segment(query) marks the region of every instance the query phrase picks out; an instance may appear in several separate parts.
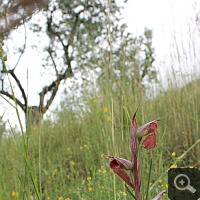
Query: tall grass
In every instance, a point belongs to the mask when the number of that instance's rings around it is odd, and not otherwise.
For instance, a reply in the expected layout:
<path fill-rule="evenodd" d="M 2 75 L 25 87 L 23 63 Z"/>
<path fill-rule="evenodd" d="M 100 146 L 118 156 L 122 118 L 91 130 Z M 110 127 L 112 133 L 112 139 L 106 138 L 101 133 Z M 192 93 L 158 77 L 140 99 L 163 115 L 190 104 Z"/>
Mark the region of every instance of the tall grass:
<path fill-rule="evenodd" d="M 60 109 L 54 111 L 50 117 L 46 119 L 39 125 L 31 129 L 29 135 L 26 131 L 23 136 L 28 137 L 27 156 L 28 162 L 30 166 L 25 173 L 26 159 L 24 159 L 25 153 L 23 145 L 24 139 L 21 134 L 14 130 L 15 140 L 11 134 L 1 139 L 0 152 L 0 169 L 1 183 L 0 199 L 22 199 L 23 192 L 25 192 L 25 199 L 29 199 L 31 195 L 39 199 L 57 199 L 60 197 L 74 199 L 130 199 L 121 180 L 117 178 L 114 179 L 114 174 L 110 172 L 108 164 L 105 160 L 101 158 L 102 153 L 130 159 L 131 155 L 129 144 L 129 132 L 130 122 L 124 108 L 126 107 L 131 117 L 138 107 L 137 122 L 141 125 L 158 117 L 163 117 L 158 126 L 157 144 L 164 137 L 154 156 L 152 167 L 152 174 L 150 182 L 149 198 L 153 197 L 167 185 L 167 170 L 172 164 L 176 164 L 180 167 L 199 166 L 199 156 L 200 148 L 198 143 L 186 154 L 183 153 L 199 140 L 199 120 L 200 106 L 197 101 L 200 97 L 200 82 L 198 78 L 179 89 L 169 88 L 156 96 L 152 92 L 152 96 L 147 99 L 144 94 L 143 90 L 132 88 L 132 86 L 123 88 L 123 80 L 117 82 L 121 93 L 115 90 L 110 94 L 110 84 L 103 84 L 97 92 L 95 85 L 92 92 L 86 90 L 84 95 L 79 98 L 74 99 L 66 95 L 64 100 L 60 103 Z M 147 187 L 149 165 L 153 150 L 145 151 L 141 149 L 143 180 L 144 187 Z M 34 181 L 40 191 L 37 197 Z M 30 169 L 35 181 L 32 180 L 28 170 Z M 176 158 L 184 154 L 181 160 Z M 25 187 L 19 180 L 24 180 Z M 172 152 L 176 153 L 175 157 L 172 156 Z M 73 103 L 73 107 L 69 106 L 69 103 Z"/>

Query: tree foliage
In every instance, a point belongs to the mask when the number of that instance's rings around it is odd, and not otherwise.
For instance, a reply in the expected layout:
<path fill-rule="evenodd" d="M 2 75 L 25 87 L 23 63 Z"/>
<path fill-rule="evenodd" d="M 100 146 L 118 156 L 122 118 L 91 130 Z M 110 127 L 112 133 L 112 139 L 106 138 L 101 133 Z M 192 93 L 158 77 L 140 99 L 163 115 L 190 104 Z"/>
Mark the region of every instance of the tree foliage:
<path fill-rule="evenodd" d="M 113 43 L 116 44 L 118 39 L 119 43 L 117 47 L 113 48 L 112 53 L 112 62 L 110 59 L 110 51 L 104 51 L 103 60 L 100 60 L 101 63 L 98 65 L 108 65 L 111 61 L 113 68 L 113 72 L 111 77 L 111 71 L 109 74 L 109 80 L 113 80 L 115 82 L 122 78 L 126 80 L 126 84 L 132 82 L 133 86 L 137 87 L 139 85 L 145 86 L 145 77 L 147 82 L 157 81 L 157 75 L 156 70 L 153 64 L 155 60 L 154 55 L 154 49 L 152 43 L 153 35 L 153 31 L 145 27 L 144 34 L 138 37 L 133 37 L 125 32 L 127 27 L 123 24 L 116 32 Z M 99 77 L 99 81 L 105 81 L 106 77 L 105 69 L 104 68 Z M 116 35 L 119 34 L 121 35 Z"/>
<path fill-rule="evenodd" d="M 1 0 L 0 3 L 0 36 L 7 35 L 14 29 L 21 25 L 22 24 L 26 21 L 30 20 L 30 19 L 34 13 L 35 12 L 42 9 L 43 7 L 48 1 L 42 0 L 12 0 L 4 1 L 6 0 Z"/>

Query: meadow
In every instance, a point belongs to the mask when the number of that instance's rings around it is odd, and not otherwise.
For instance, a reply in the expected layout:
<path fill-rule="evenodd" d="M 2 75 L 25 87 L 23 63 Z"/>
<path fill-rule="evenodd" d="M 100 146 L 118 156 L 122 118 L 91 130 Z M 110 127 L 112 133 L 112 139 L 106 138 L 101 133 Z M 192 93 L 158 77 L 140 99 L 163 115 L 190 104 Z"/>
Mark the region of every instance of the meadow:
<path fill-rule="evenodd" d="M 113 89 L 114 83 L 109 82 L 100 84 L 97 89 L 96 83 L 91 83 L 89 89 L 85 88 L 84 95 L 77 97 L 70 95 L 66 92 L 62 101 L 59 107 L 38 125 L 30 126 L 27 125 L 27 129 L 19 131 L 12 127 L 8 136 L 3 136 L 0 141 L 0 200 L 13 199 L 50 199 L 65 200 L 116 199 L 132 199 L 130 195 L 126 190 L 124 182 L 113 173 L 109 166 L 109 162 L 101 156 L 102 154 L 120 157 L 130 160 L 131 154 L 129 141 L 130 133 L 130 121 L 128 115 L 132 116 L 138 108 L 137 118 L 137 122 L 140 126 L 161 116 L 161 121 L 158 122 L 158 131 L 156 147 L 152 150 L 140 149 L 142 166 L 142 193 L 145 197 L 150 167 L 150 161 L 152 158 L 152 169 L 150 179 L 148 199 L 152 199 L 161 191 L 168 186 L 167 172 L 170 167 L 198 167 L 200 164 L 199 126 L 200 100 L 200 82 L 198 78 L 193 77 L 192 81 L 179 88 L 170 83 L 167 89 L 161 89 L 160 85 L 155 89 L 149 92 L 148 98 L 143 88 L 139 86 L 135 88 L 130 80 L 121 78 L 117 81 L 117 87 Z M 162 199 L 168 199 L 165 193 Z M 168 79 L 169 83 L 173 81 Z"/>

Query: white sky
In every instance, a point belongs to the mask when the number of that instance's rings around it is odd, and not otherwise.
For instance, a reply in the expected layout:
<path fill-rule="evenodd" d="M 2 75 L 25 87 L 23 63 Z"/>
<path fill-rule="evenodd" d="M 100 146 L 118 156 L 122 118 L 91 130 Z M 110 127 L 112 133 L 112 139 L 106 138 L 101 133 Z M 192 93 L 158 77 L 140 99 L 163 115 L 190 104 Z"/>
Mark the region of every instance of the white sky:
<path fill-rule="evenodd" d="M 184 54 L 181 49 L 183 45 L 186 53 L 190 54 L 191 53 L 188 45 L 194 41 L 195 51 L 200 52 L 200 34 L 197 30 L 195 24 L 195 19 L 198 12 L 200 13 L 200 2 L 193 0 L 129 0 L 127 6 L 122 12 L 125 21 L 128 25 L 128 31 L 134 34 L 132 36 L 138 36 L 143 34 L 145 27 L 153 29 L 153 46 L 155 47 L 156 59 L 157 59 L 156 64 L 157 67 L 164 75 L 167 69 L 160 65 L 161 62 L 165 62 L 170 65 L 170 55 L 172 44 L 174 42 L 173 37 L 175 36 L 177 43 L 182 54 Z M 46 80 L 40 78 L 40 71 L 36 69 L 41 69 L 41 54 L 36 53 L 30 46 L 34 44 L 42 47 L 44 43 L 48 44 L 48 39 L 35 37 L 33 33 L 27 30 L 27 47 L 26 52 L 23 56 L 17 68 L 17 75 L 23 79 L 23 85 L 26 85 L 27 69 L 28 67 L 29 79 L 29 105 L 38 105 L 39 99 L 38 93 L 41 91 L 41 85 L 45 83 Z M 12 54 L 11 47 L 14 43 L 16 46 L 21 46 L 24 41 L 24 31 L 22 26 L 18 31 L 13 32 L 14 40 L 8 44 L 8 48 L 11 53 L 7 65 L 11 67 L 15 64 L 18 57 Z M 11 122 L 15 123 L 16 121 L 15 113 L 11 107 L 6 105 L 7 109 L 3 108 L 0 103 L 0 116 L 5 112 L 6 112 L 4 119 L 5 120 L 9 118 Z M 179 67 L 175 70 L 185 70 L 183 69 L 189 66 L 183 58 L 180 64 L 175 63 L 173 68 Z M 59 102 L 61 90 L 57 95 L 50 110 L 54 108 Z M 195 61 L 191 65 L 195 64 L 199 61 Z M 122 2 L 122 0 L 117 0 L 117 2 Z M 34 78 L 38 76 L 38 81 Z M 65 84 L 69 84 L 68 80 Z M 191 63 L 193 60 L 191 56 Z M 35 18 L 39 18 L 36 15 Z M 41 47 L 41 53 L 43 50 Z M 4 101 L 0 99 L 0 102 Z"/>

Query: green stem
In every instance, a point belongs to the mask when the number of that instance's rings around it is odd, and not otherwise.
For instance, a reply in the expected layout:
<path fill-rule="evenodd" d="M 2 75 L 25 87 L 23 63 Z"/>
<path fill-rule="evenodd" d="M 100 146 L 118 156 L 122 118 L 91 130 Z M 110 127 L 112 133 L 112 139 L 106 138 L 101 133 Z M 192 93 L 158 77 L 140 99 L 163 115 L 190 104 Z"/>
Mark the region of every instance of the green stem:
<path fill-rule="evenodd" d="M 135 200 L 137 200 L 137 199 L 127 186 L 125 184 L 126 189 L 131 195 Z"/>
<path fill-rule="evenodd" d="M 150 161 L 150 166 L 148 179 L 147 190 L 146 196 L 146 200 L 148 200 L 148 194 L 150 181 L 151 174 L 152 164 L 152 157 Z"/>

